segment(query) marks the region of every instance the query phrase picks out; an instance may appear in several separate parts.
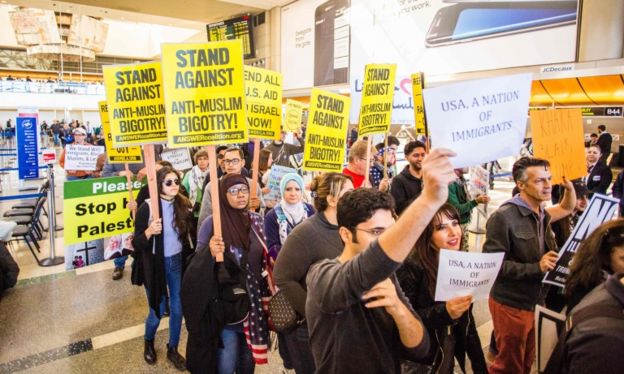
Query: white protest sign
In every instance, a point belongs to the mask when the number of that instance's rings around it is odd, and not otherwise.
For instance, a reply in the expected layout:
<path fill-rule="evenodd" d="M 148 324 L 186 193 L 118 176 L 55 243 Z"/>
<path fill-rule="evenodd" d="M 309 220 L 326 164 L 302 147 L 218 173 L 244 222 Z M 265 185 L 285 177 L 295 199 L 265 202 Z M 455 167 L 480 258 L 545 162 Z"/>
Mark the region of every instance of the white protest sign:
<path fill-rule="evenodd" d="M 267 186 L 270 190 L 269 194 L 264 195 L 265 199 L 277 201 L 281 199 L 279 186 L 283 176 L 289 173 L 297 173 L 296 169 L 288 167 L 277 165 L 273 165 L 271 168 L 268 179 Z"/>
<path fill-rule="evenodd" d="M 474 300 L 487 299 L 490 291 L 495 281 L 503 261 L 504 253 L 475 253 L 452 250 L 440 249 L 439 263 L 435 296 L 435 301 L 447 301 L 455 297 L 472 295 Z"/>
<path fill-rule="evenodd" d="M 191 169 L 193 165 L 188 148 L 179 148 L 175 149 L 170 149 L 166 150 L 161 153 L 161 159 L 169 162 L 172 164 L 174 169 L 181 171 Z"/>
<path fill-rule="evenodd" d="M 518 154 L 525 136 L 532 77 L 530 73 L 456 83 L 423 90 L 428 128 L 433 146 L 437 148 L 448 148 L 456 152 L 457 156 L 451 159 L 453 165 L 457 168 L 475 165 Z"/>
<path fill-rule="evenodd" d="M 92 171 L 96 170 L 96 167 L 98 156 L 105 152 L 105 146 L 98 146 L 76 145 L 70 144 L 66 146 L 64 170 L 81 170 Z"/>

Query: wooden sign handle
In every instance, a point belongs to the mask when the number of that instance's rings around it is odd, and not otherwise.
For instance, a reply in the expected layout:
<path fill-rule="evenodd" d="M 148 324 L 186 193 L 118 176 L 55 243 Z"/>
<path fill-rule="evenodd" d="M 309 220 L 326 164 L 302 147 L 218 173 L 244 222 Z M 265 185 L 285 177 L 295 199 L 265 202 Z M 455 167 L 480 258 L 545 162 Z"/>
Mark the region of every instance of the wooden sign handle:
<path fill-rule="evenodd" d="M 211 196 L 213 224 L 213 236 L 222 237 L 219 195 L 219 181 L 217 171 L 218 164 L 217 161 L 217 156 L 215 146 L 211 145 L 207 147 L 209 157 L 209 167 L 211 191 Z M 223 254 L 218 254 L 216 257 L 216 262 L 224 262 Z"/>
<path fill-rule="evenodd" d="M 250 197 L 256 197 L 257 193 L 259 177 L 259 167 L 260 145 L 260 139 L 256 138 L 253 141 L 254 148 L 253 150 L 252 173 L 252 183 L 250 189 Z"/>
<path fill-rule="evenodd" d="M 144 147 L 145 164 L 146 166 L 148 187 L 150 198 L 151 214 L 154 220 L 160 219 L 159 210 L 159 197 L 156 176 L 155 155 L 154 144 L 147 144 L 142 147 Z"/>
<path fill-rule="evenodd" d="M 366 165 L 365 172 L 365 178 L 362 187 L 368 187 L 369 183 L 370 166 L 371 148 L 372 139 L 370 133 L 367 140 Z"/>
<path fill-rule="evenodd" d="M 128 163 L 125 163 L 125 167 L 127 182 L 127 186 L 129 194 L 129 201 L 130 203 L 134 203 L 135 201 L 132 188 L 132 181 L 131 172 L 130 172 Z M 134 207 L 136 208 L 131 209 L 131 215 L 133 219 L 134 220 L 136 216 L 136 212 L 138 207 Z"/>

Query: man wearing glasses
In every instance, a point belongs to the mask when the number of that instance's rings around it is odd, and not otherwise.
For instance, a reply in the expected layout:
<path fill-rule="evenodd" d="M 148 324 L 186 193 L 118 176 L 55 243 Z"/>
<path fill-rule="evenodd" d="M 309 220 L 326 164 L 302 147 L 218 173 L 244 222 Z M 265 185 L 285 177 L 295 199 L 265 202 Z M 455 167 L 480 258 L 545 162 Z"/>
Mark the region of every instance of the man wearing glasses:
<path fill-rule="evenodd" d="M 226 149 L 223 153 L 223 168 L 224 174 L 242 174 L 244 163 L 244 153 L 240 148 L 234 147 Z M 202 200 L 200 214 L 199 214 L 197 227 L 199 228 L 203 222 L 212 212 L 211 186 L 212 180 L 205 186 Z M 260 205 L 260 188 L 258 188 L 255 196 L 250 197 L 249 210 L 256 210 Z M 246 177 L 249 185 L 253 184 L 250 178 Z"/>

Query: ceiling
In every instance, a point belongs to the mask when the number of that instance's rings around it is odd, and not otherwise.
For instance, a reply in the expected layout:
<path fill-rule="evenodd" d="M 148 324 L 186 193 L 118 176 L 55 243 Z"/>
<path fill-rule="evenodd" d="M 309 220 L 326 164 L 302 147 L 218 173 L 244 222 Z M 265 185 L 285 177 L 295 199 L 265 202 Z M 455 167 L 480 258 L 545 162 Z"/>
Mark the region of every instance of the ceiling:
<path fill-rule="evenodd" d="M 590 76 L 583 76 L 560 79 L 542 79 L 533 81 L 532 85 L 531 106 L 549 106 L 554 104 L 558 106 L 575 105 L 622 105 L 624 102 L 624 75 L 620 74 L 614 74 L 612 75 Z"/>

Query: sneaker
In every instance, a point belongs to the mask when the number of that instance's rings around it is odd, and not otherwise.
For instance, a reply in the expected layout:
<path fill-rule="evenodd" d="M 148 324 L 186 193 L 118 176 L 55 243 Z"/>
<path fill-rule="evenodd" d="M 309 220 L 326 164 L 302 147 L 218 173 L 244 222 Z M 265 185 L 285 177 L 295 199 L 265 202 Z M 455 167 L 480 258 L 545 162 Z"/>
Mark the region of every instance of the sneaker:
<path fill-rule="evenodd" d="M 116 281 L 122 279 L 123 275 L 124 268 L 120 267 L 115 267 L 115 268 L 112 275 L 112 279 Z"/>

